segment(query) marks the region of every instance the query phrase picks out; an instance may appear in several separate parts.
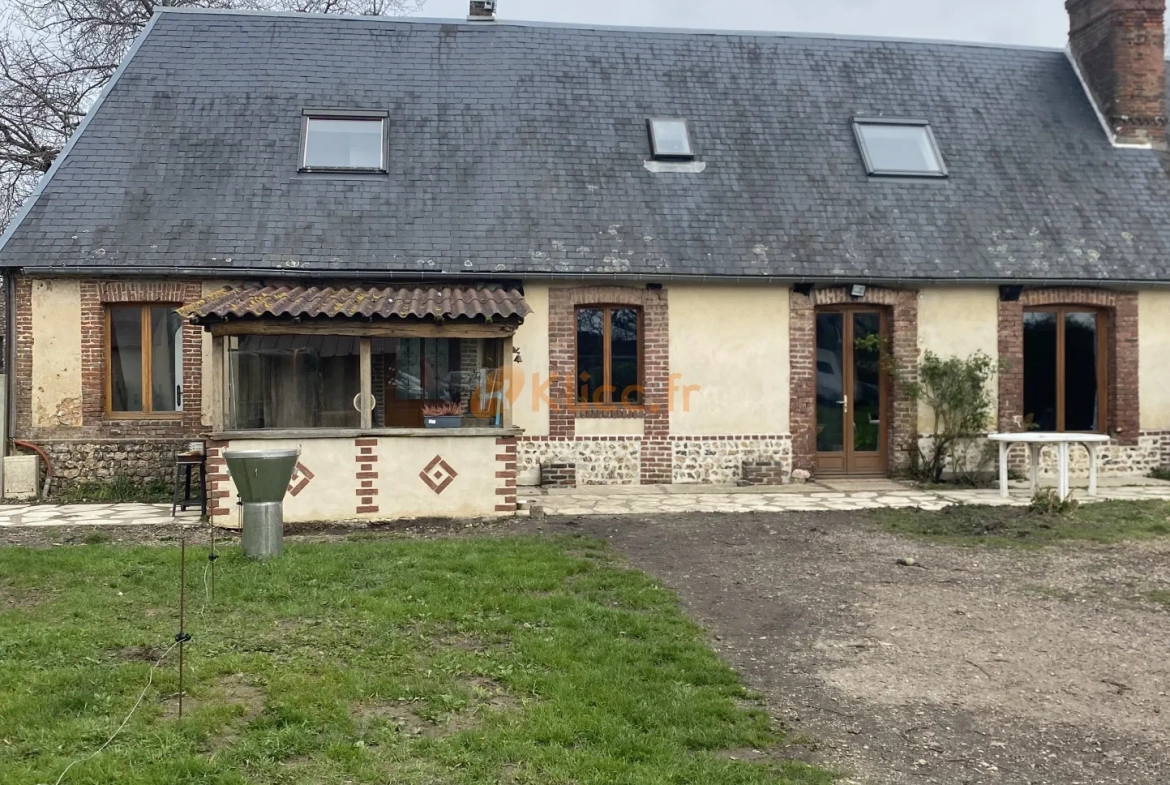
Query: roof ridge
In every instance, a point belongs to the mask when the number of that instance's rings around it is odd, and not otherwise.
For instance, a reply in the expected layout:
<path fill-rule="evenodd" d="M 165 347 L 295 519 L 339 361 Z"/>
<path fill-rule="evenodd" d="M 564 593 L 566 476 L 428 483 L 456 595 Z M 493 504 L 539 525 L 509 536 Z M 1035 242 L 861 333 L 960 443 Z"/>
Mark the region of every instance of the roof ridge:
<path fill-rule="evenodd" d="M 458 18 L 360 15 L 247 9 L 223 9 L 190 7 L 158 6 L 157 12 L 163 14 L 183 14 L 225 16 L 245 16 L 303 20 L 319 20 L 323 19 L 375 23 L 395 23 L 441 25 L 456 25 L 470 29 L 486 29 L 506 27 L 614 32 L 757 38 L 784 38 L 856 42 L 861 43 L 887 43 L 1016 50 L 1051 53 L 1063 53 L 1064 47 L 1054 47 L 990 42 L 893 36 L 871 36 L 822 32 L 812 32 L 644 26 L 607 25 L 594 23 L 574 23 L 531 20 L 508 20 L 474 21 Z"/>

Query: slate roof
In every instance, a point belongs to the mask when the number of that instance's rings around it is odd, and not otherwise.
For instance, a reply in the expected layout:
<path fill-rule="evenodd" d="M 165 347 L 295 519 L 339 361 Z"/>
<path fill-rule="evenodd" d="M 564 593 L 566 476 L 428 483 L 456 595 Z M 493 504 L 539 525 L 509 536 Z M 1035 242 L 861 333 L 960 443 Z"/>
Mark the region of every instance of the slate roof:
<path fill-rule="evenodd" d="M 532 312 L 518 289 L 498 286 L 476 287 L 465 286 L 443 287 L 333 287 L 267 286 L 227 288 L 178 310 L 181 316 L 196 321 L 214 319 L 274 316 L 290 318 L 359 317 L 439 319 L 522 319 Z"/>
<path fill-rule="evenodd" d="M 1170 262 L 1170 181 L 1156 152 L 1111 148 L 1066 56 L 1058 51 L 955 44 L 555 26 L 167 11 L 160 16 L 24 220 L 0 252 L 0 265 L 87 271 L 285 273 L 364 277 L 725 276 L 860 280 L 1153 280 L 1163 278 Z M 389 175 L 350 177 L 297 173 L 302 115 L 306 108 L 388 110 Z M 867 178 L 851 129 L 852 116 L 881 114 L 931 120 L 951 176 L 941 181 Z M 706 171 L 696 174 L 648 172 L 647 116 L 685 116 Z"/>

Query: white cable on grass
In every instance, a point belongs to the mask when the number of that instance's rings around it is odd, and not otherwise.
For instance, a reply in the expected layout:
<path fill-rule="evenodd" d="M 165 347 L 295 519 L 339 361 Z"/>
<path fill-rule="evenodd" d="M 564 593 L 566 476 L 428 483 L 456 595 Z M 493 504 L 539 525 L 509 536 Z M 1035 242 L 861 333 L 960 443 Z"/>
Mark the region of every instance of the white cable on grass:
<path fill-rule="evenodd" d="M 211 566 L 210 560 L 205 566 L 203 574 L 203 583 L 205 591 L 205 596 L 204 601 L 200 608 L 197 615 L 203 616 L 207 606 L 210 602 L 210 589 L 208 581 L 208 573 Z"/>
<path fill-rule="evenodd" d="M 153 680 L 153 674 L 166 658 L 180 643 L 176 642 L 153 664 L 150 670 L 147 684 L 142 691 L 132 709 L 112 736 L 99 748 L 87 757 L 73 761 L 62 773 L 54 785 L 60 785 L 68 771 L 77 764 L 87 762 L 95 757 L 106 749 L 122 731 L 142 703 L 147 692 L 150 688 Z"/>

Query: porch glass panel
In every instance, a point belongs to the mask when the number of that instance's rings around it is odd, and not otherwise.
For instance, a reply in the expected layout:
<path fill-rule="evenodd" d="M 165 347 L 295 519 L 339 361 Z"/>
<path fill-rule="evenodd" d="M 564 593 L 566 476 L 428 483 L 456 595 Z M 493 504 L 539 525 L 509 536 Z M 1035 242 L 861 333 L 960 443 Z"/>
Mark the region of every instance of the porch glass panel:
<path fill-rule="evenodd" d="M 291 335 L 244 335 L 229 338 L 231 374 L 230 426 L 232 430 L 317 428 L 359 428 L 362 420 L 354 401 L 361 391 L 359 339 L 350 337 Z"/>

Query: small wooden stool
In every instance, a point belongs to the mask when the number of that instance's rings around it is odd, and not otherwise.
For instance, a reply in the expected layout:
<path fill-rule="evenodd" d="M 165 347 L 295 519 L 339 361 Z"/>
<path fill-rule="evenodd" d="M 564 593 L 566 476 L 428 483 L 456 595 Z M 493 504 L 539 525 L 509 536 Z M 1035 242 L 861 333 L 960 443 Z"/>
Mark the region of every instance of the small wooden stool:
<path fill-rule="evenodd" d="M 206 466 L 206 454 L 202 453 L 182 453 L 176 454 L 172 511 L 172 518 L 180 510 L 185 512 L 189 506 L 199 503 L 201 515 L 206 517 L 207 511 Z M 198 487 L 198 496 L 192 496 L 192 474 L 197 469 L 199 474 Z"/>

